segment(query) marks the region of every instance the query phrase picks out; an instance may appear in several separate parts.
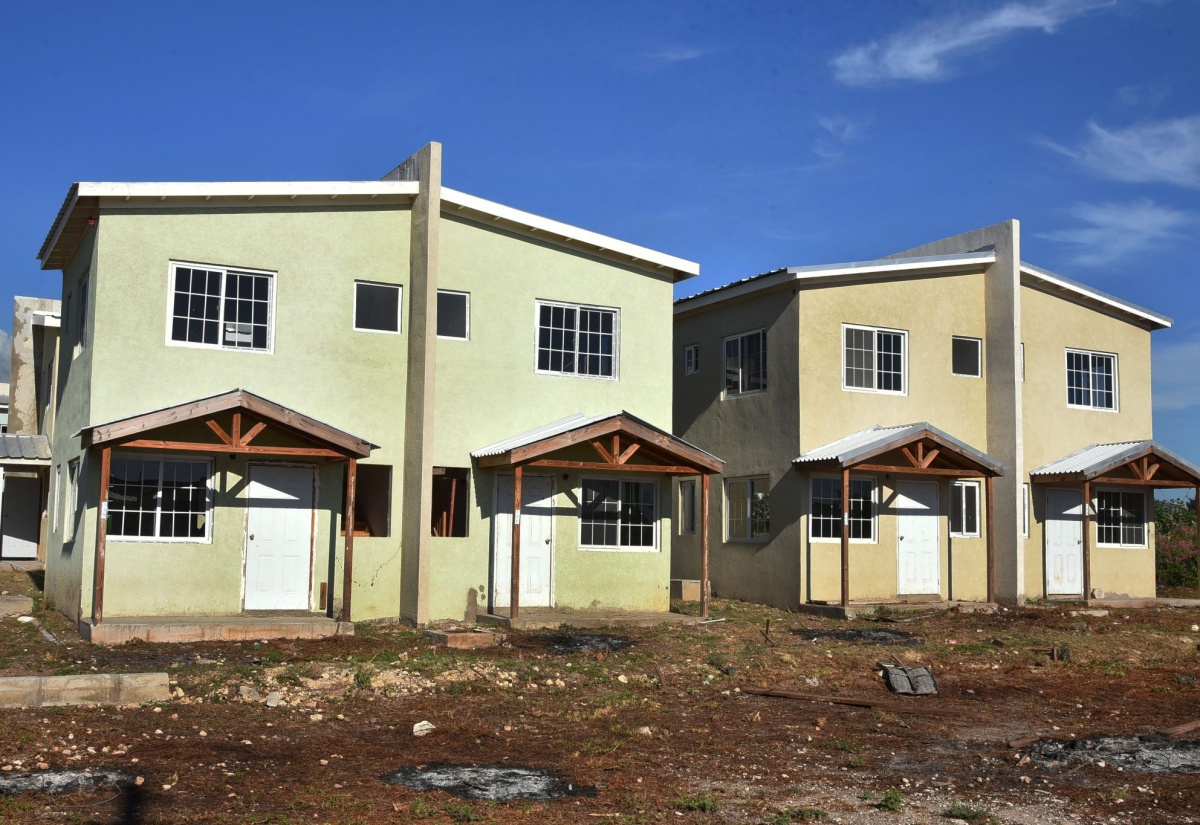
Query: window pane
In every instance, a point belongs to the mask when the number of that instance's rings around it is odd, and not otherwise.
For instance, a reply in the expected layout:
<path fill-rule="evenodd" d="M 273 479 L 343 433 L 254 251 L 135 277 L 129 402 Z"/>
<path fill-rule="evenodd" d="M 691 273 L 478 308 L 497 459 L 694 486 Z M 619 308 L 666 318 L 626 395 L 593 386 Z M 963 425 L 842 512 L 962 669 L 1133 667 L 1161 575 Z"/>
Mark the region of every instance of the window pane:
<path fill-rule="evenodd" d="M 810 534 L 812 538 L 833 538 L 841 536 L 841 489 L 840 480 L 827 478 L 812 478 L 811 486 L 812 511 L 810 515 Z"/>
<path fill-rule="evenodd" d="M 730 339 L 725 342 L 725 390 L 727 394 L 735 394 L 741 392 L 740 339 Z"/>
<path fill-rule="evenodd" d="M 1074 405 L 1091 405 L 1091 374 L 1088 354 L 1068 351 L 1066 354 L 1067 362 L 1068 403 Z"/>
<path fill-rule="evenodd" d="M 437 294 L 437 335 L 442 337 L 464 339 L 468 338 L 468 297 L 465 293 L 447 292 L 439 290 Z"/>
<path fill-rule="evenodd" d="M 680 502 L 680 533 L 685 534 L 691 534 L 695 532 L 696 499 L 696 483 L 692 481 L 682 481 L 679 486 Z"/>
<path fill-rule="evenodd" d="M 355 329 L 394 332 L 400 331 L 400 304 L 401 288 L 397 285 L 355 283 Z"/>
<path fill-rule="evenodd" d="M 875 337 L 873 331 L 846 327 L 844 356 L 845 364 L 845 386 L 854 388 L 875 389 L 875 359 L 874 355 Z"/>
<path fill-rule="evenodd" d="M 215 322 L 219 320 L 221 279 L 220 273 L 178 266 L 175 273 L 174 293 L 172 301 L 171 340 L 192 343 L 204 343 L 204 321 Z"/>
<path fill-rule="evenodd" d="M 874 516 L 874 482 L 869 479 L 850 479 L 850 539 L 873 540 Z M 835 517 L 839 522 L 842 514 L 837 513 Z"/>
<path fill-rule="evenodd" d="M 881 332 L 877 336 L 877 355 L 877 389 L 892 392 L 903 392 L 903 337 L 900 333 Z"/>
<path fill-rule="evenodd" d="M 732 539 L 749 537 L 750 504 L 749 506 L 750 484 L 745 480 L 732 480 L 727 482 L 726 488 L 727 494 L 727 536 Z"/>
<path fill-rule="evenodd" d="M 977 377 L 981 374 L 980 362 L 981 348 L 981 342 L 977 339 L 953 337 L 952 342 L 952 374 Z"/>

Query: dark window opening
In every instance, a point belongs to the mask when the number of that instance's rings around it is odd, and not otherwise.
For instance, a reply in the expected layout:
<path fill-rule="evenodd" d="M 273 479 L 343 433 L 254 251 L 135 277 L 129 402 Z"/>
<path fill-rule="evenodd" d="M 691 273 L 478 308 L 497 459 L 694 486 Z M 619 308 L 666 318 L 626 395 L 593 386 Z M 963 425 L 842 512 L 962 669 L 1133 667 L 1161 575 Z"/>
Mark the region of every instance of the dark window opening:
<path fill-rule="evenodd" d="M 432 518 L 432 535 L 440 537 L 467 537 L 467 517 L 469 470 L 465 468 L 456 468 L 434 467 L 433 473 Z"/>
<path fill-rule="evenodd" d="M 956 375 L 975 377 L 981 377 L 981 339 L 958 337 L 952 337 L 952 373 Z"/>
<path fill-rule="evenodd" d="M 400 315 L 402 288 L 398 285 L 355 282 L 354 327 L 358 330 L 390 332 L 401 332 Z"/>
<path fill-rule="evenodd" d="M 354 531 L 356 536 L 379 537 L 390 537 L 390 517 L 392 465 L 358 464 L 356 472 L 356 489 L 354 515 Z M 343 482 L 343 503 L 342 510 L 344 519 L 346 492 L 344 477 Z M 345 533 L 344 522 L 341 530 Z"/>
<path fill-rule="evenodd" d="M 465 340 L 469 338 L 468 304 L 469 298 L 467 293 L 438 290 L 437 295 L 437 336 Z"/>

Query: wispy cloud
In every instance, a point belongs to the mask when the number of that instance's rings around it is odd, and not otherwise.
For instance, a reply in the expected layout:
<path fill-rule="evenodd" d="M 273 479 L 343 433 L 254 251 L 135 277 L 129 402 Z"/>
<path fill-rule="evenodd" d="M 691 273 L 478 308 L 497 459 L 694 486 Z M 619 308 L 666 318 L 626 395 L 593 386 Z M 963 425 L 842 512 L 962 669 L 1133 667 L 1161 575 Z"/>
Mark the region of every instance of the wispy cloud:
<path fill-rule="evenodd" d="M 1196 380 L 1197 366 L 1200 362 L 1200 335 L 1185 340 L 1165 345 L 1155 345 L 1153 352 L 1153 390 L 1154 404 L 1157 409 L 1176 410 L 1200 407 L 1200 381 Z"/>
<path fill-rule="evenodd" d="M 1116 0 L 1035 0 L 1035 2 L 1008 2 L 989 11 L 981 12 L 974 6 L 954 15 L 925 21 L 896 33 L 885 40 L 852 47 L 833 59 L 832 66 L 836 80 L 848 85 L 866 85 L 892 80 L 931 82 L 942 80 L 952 74 L 954 62 L 976 53 L 995 47 L 1008 38 L 1026 31 L 1053 33 L 1063 24 L 1098 8 L 1113 5 Z"/>
<path fill-rule="evenodd" d="M 692 45 L 674 43 L 661 45 L 636 53 L 627 54 L 622 61 L 627 67 L 636 71 L 655 71 L 698 60 L 710 54 L 712 50 Z"/>
<path fill-rule="evenodd" d="M 1085 266 L 1102 266 L 1121 260 L 1158 244 L 1173 242 L 1186 235 L 1180 231 L 1199 222 L 1195 214 L 1159 205 L 1147 199 L 1124 203 L 1080 204 L 1071 209 L 1071 215 L 1081 225 L 1038 235 L 1070 246 L 1077 250 L 1072 260 L 1075 264 Z"/>
<path fill-rule="evenodd" d="M 1048 141 L 1044 144 L 1067 156 L 1101 176 L 1132 183 L 1168 183 L 1200 189 L 1200 114 L 1187 117 L 1144 122 L 1121 129 L 1107 129 L 1094 122 L 1087 123 L 1088 136 L 1078 147 L 1072 148 Z"/>
<path fill-rule="evenodd" d="M 866 122 L 843 115 L 819 116 L 816 121 L 822 132 L 813 142 L 812 151 L 820 157 L 827 160 L 837 160 L 845 155 L 847 146 L 857 141 L 862 135 Z"/>

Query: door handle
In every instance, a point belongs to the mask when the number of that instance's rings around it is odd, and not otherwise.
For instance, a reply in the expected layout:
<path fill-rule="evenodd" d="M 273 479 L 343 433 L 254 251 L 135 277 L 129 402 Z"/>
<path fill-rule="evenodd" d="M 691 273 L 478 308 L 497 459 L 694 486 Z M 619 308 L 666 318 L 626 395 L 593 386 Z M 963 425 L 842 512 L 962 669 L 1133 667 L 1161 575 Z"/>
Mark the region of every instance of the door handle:
<path fill-rule="evenodd" d="M 545 544 L 548 545 L 552 542 L 548 538 L 545 540 Z"/>
<path fill-rule="evenodd" d="M 250 540 L 254 540 L 255 538 L 254 534 L 249 534 L 249 538 Z"/>

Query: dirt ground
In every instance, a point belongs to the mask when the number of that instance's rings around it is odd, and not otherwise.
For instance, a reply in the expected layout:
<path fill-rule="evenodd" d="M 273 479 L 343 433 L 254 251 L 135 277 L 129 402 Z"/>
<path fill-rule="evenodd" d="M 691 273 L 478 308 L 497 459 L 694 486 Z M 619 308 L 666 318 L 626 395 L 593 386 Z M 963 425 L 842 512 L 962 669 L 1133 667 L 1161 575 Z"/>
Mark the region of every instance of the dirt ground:
<path fill-rule="evenodd" d="M 1200 610 L 1115 610 L 1104 616 L 1074 615 L 1081 606 L 1057 603 L 979 615 L 901 607 L 872 621 L 838 622 L 717 599 L 712 614 L 726 621 L 700 625 L 605 629 L 634 642 L 628 648 L 565 652 L 543 633 L 512 633 L 503 647 L 472 651 L 436 649 L 415 630 L 393 625 L 358 625 L 358 636 L 315 642 L 131 644 L 109 649 L 85 645 L 61 616 L 37 603 L 32 622 L 0 619 L 0 675 L 167 671 L 178 695 L 158 705 L 0 710 L 0 778 L 80 769 L 121 771 L 126 787 L 60 794 L 30 792 L 0 796 L 0 821 L 105 823 L 660 822 L 1026 823 L 1179 823 L 1200 821 L 1200 773 L 1150 773 L 1117 766 L 1097 755 L 1058 765 L 1007 743 L 1027 734 L 1063 742 L 1099 734 L 1140 737 L 1200 718 Z M 494 803 L 390 785 L 382 777 L 398 770 L 440 763 L 549 769 L 584 796 Z M 917 698 L 890 696 L 874 664 L 882 660 L 932 667 L 940 694 Z M 961 715 L 931 716 L 747 694 L 745 689 L 765 687 L 899 703 L 908 709 L 960 709 Z M 904 632 L 917 638 L 897 644 L 816 635 L 838 629 Z M 41 595 L 26 573 L 0 572 L 0 591 Z M 1070 658 L 1055 662 L 1047 650 L 1066 646 Z M 426 736 L 412 733 L 419 721 L 435 726 Z M 1200 736 L 1198 729 L 1181 737 L 1184 747 Z"/>

